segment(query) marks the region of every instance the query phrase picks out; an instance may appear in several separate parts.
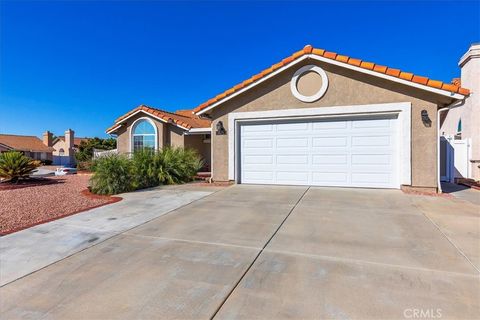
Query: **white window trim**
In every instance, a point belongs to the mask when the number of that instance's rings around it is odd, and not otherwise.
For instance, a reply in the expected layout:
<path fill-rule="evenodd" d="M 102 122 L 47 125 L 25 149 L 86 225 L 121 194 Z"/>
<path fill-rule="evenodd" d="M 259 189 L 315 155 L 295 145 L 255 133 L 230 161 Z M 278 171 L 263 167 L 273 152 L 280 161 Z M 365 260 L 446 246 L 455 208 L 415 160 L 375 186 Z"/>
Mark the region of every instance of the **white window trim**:
<path fill-rule="evenodd" d="M 318 100 L 326 93 L 328 86 L 328 78 L 326 73 L 323 69 L 318 66 L 314 65 L 306 65 L 297 70 L 294 74 L 291 80 L 290 84 L 290 88 L 292 93 L 298 100 L 309 103 L 314 102 Z M 308 72 L 314 72 L 320 76 L 322 80 L 322 85 L 320 89 L 314 94 L 310 96 L 306 96 L 302 94 L 298 90 L 298 82 L 301 76 Z"/>
<path fill-rule="evenodd" d="M 228 114 L 228 179 L 238 182 L 239 175 L 237 171 L 238 163 L 237 151 L 239 142 L 238 139 L 239 126 L 242 122 L 256 120 L 254 121 L 301 119 L 346 117 L 369 115 L 398 114 L 399 126 L 397 132 L 398 145 L 399 145 L 398 173 L 399 185 L 411 185 L 411 102 L 403 102 L 401 103 L 393 103 L 364 105 L 342 106 L 314 108 L 291 109 L 264 111 L 242 112 L 232 113 Z"/>
<path fill-rule="evenodd" d="M 129 129 L 129 149 L 132 154 L 134 152 L 133 148 L 134 146 L 133 141 L 134 133 L 133 135 L 133 130 L 138 122 L 142 120 L 147 120 L 153 127 L 155 131 L 155 150 L 159 150 L 158 143 L 158 129 L 155 123 L 148 117 L 140 117 L 133 122 Z"/>

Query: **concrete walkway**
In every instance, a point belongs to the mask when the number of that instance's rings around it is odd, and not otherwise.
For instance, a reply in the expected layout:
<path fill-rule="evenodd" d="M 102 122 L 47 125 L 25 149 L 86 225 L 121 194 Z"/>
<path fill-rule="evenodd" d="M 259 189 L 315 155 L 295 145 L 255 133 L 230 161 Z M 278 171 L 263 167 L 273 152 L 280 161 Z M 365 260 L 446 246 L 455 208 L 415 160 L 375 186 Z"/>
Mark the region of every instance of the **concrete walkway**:
<path fill-rule="evenodd" d="M 444 319 L 475 319 L 480 313 L 480 259 L 478 244 L 480 237 L 480 207 L 461 200 L 444 198 L 407 195 L 395 190 L 381 190 L 240 185 L 224 189 L 120 234 L 0 288 L 0 313 L 3 319 L 209 319 L 213 318 L 224 319 L 398 319 L 413 318 L 413 313 L 428 312 Z"/>
<path fill-rule="evenodd" d="M 442 183 L 442 191 L 445 193 L 450 194 L 456 197 L 456 198 L 464 200 L 480 206 L 480 190 L 478 190 L 472 189 L 466 186 L 456 184 L 452 183 Z"/>
<path fill-rule="evenodd" d="M 33 272 L 64 258 L 101 242 L 113 236 L 151 220 L 208 195 L 220 189 L 219 187 L 196 187 L 192 185 L 183 185 L 179 186 L 167 186 L 119 195 L 123 200 L 117 203 L 97 208 L 8 235 L 0 238 L 0 286 Z"/>

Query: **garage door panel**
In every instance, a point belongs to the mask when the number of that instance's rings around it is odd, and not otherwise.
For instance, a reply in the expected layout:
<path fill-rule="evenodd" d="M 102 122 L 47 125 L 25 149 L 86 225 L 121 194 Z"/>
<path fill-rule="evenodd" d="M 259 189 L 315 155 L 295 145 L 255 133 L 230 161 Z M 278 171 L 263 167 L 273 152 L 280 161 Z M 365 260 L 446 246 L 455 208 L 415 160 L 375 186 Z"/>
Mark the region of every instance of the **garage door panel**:
<path fill-rule="evenodd" d="M 312 140 L 312 146 L 317 148 L 320 147 L 333 147 L 337 148 L 342 147 L 347 147 L 348 145 L 348 137 L 343 137 L 333 136 L 331 137 L 314 137 Z"/>
<path fill-rule="evenodd" d="M 391 178 L 391 174 L 387 173 L 370 172 L 366 172 L 360 173 L 353 172 L 351 175 L 353 184 L 354 183 L 358 183 L 365 184 L 369 185 L 373 183 L 388 184 Z"/>
<path fill-rule="evenodd" d="M 296 131 L 305 132 L 309 127 L 310 123 L 300 122 L 301 123 L 281 123 L 276 125 L 276 130 L 279 131 Z"/>
<path fill-rule="evenodd" d="M 273 160 L 274 158 L 275 157 L 270 154 L 260 155 L 250 155 L 246 154 L 244 158 L 244 165 L 248 165 L 250 164 L 255 165 L 264 164 L 268 164 L 272 165 L 274 162 Z"/>
<path fill-rule="evenodd" d="M 307 165 L 309 162 L 309 156 L 304 154 L 290 154 L 286 155 L 277 155 L 276 160 L 277 165 L 294 164 L 298 165 L 298 164 L 302 165 Z"/>
<path fill-rule="evenodd" d="M 257 139 L 249 138 L 244 140 L 243 141 L 243 147 L 244 149 L 253 148 L 272 148 L 274 145 L 274 139 L 272 138 L 268 139 L 262 138 L 264 139 Z"/>
<path fill-rule="evenodd" d="M 273 182 L 274 173 L 270 171 L 245 171 L 243 174 L 243 179 L 247 181 L 258 182 L 265 183 L 269 184 Z"/>
<path fill-rule="evenodd" d="M 374 119 L 370 120 L 362 120 L 352 121 L 352 127 L 353 129 L 362 128 L 360 129 L 366 128 L 370 128 L 368 129 L 375 128 L 390 128 L 392 120 L 390 119 Z"/>
<path fill-rule="evenodd" d="M 313 131 L 330 131 L 336 129 L 346 129 L 347 127 L 348 122 L 346 121 L 337 121 L 331 122 L 324 121 L 320 122 L 314 122 L 312 127 Z"/>
<path fill-rule="evenodd" d="M 283 184 L 288 184 L 294 182 L 299 182 L 303 184 L 308 183 L 309 172 L 307 171 L 295 171 L 297 172 L 289 171 L 279 171 L 277 172 L 276 173 L 276 179 L 278 183 Z"/>
<path fill-rule="evenodd" d="M 331 186 L 374 187 L 398 188 L 398 144 L 396 140 L 397 119 L 391 118 L 356 120 L 352 118 L 339 120 L 317 121 L 299 120 L 295 122 L 279 122 L 263 123 L 259 125 L 244 124 L 240 126 L 240 183 L 282 184 Z"/>
<path fill-rule="evenodd" d="M 348 173 L 346 172 L 312 172 L 312 183 L 325 185 L 329 183 L 339 183 L 343 185 L 348 183 Z"/>
<path fill-rule="evenodd" d="M 312 165 L 330 165 L 347 164 L 348 160 L 348 155 L 346 154 L 313 154 L 312 157 Z"/>
<path fill-rule="evenodd" d="M 269 132 L 273 131 L 274 125 L 272 124 L 264 124 L 260 125 L 254 125 L 248 126 L 243 128 L 243 132 L 245 136 L 252 135 L 253 135 L 254 137 L 255 133 L 261 132 L 262 133 Z"/>
<path fill-rule="evenodd" d="M 362 147 L 367 146 L 387 146 L 387 147 L 391 145 L 391 138 L 389 135 L 375 136 L 368 136 L 364 135 L 366 136 L 353 136 L 352 139 L 352 147 L 360 146 Z"/>
<path fill-rule="evenodd" d="M 369 165 L 373 166 L 382 165 L 388 165 L 392 164 L 393 160 L 391 154 L 352 154 L 351 157 L 351 161 L 352 165 Z"/>

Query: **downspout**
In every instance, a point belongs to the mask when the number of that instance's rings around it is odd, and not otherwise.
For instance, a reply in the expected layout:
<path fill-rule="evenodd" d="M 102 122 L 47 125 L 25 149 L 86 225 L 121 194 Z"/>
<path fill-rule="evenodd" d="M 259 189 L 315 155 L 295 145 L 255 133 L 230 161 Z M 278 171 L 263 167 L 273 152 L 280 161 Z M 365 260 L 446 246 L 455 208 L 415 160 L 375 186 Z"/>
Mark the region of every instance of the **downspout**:
<path fill-rule="evenodd" d="M 445 107 L 437 110 L 437 185 L 438 193 L 442 193 L 441 180 L 440 165 L 440 161 L 441 156 L 440 153 L 440 146 L 441 148 L 440 141 L 441 136 L 440 129 L 441 131 L 440 117 L 441 113 L 448 110 L 462 106 L 465 102 L 465 97 L 464 99 L 456 101 Z"/>

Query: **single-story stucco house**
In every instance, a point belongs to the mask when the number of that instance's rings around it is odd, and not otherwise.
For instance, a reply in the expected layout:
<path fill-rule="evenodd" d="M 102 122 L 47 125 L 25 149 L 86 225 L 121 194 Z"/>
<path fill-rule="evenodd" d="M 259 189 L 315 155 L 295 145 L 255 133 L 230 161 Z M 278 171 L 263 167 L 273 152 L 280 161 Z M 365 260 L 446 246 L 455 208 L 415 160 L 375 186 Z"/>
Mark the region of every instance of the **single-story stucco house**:
<path fill-rule="evenodd" d="M 117 142 L 117 152 L 125 154 L 131 153 L 138 149 L 148 147 L 157 150 L 166 146 L 190 148 L 197 150 L 199 154 L 203 159 L 205 163 L 205 167 L 208 169 L 210 165 L 210 145 L 211 123 L 209 119 L 202 119 L 193 114 L 192 110 L 181 110 L 173 113 L 143 105 L 141 105 L 115 120 L 115 124 L 106 130 L 107 133 L 116 136 Z"/>
<path fill-rule="evenodd" d="M 0 134 L 0 152 L 14 151 L 18 151 L 33 159 L 38 160 L 44 161 L 48 160 L 52 161 L 52 153 L 54 149 L 44 144 L 42 140 L 35 136 L 14 135 L 10 134 Z"/>
<path fill-rule="evenodd" d="M 211 148 L 211 170 L 214 181 L 233 181 L 237 183 L 260 184 L 299 185 L 411 189 L 433 192 L 439 189 L 438 152 L 439 135 L 438 110 L 463 102 L 471 92 L 455 83 L 445 83 L 392 68 L 307 46 L 299 51 L 193 109 L 196 115 L 210 119 L 212 123 Z"/>
<path fill-rule="evenodd" d="M 53 165 L 66 165 L 71 166 L 75 165 L 76 161 L 75 157 L 75 153 L 78 149 L 82 141 L 87 141 L 91 138 L 81 137 L 75 137 L 75 132 L 71 129 L 65 130 L 65 136 L 60 136 L 54 137 L 50 131 L 46 131 L 43 135 L 43 143 L 48 146 L 50 146 L 54 149 L 53 153 Z"/>

